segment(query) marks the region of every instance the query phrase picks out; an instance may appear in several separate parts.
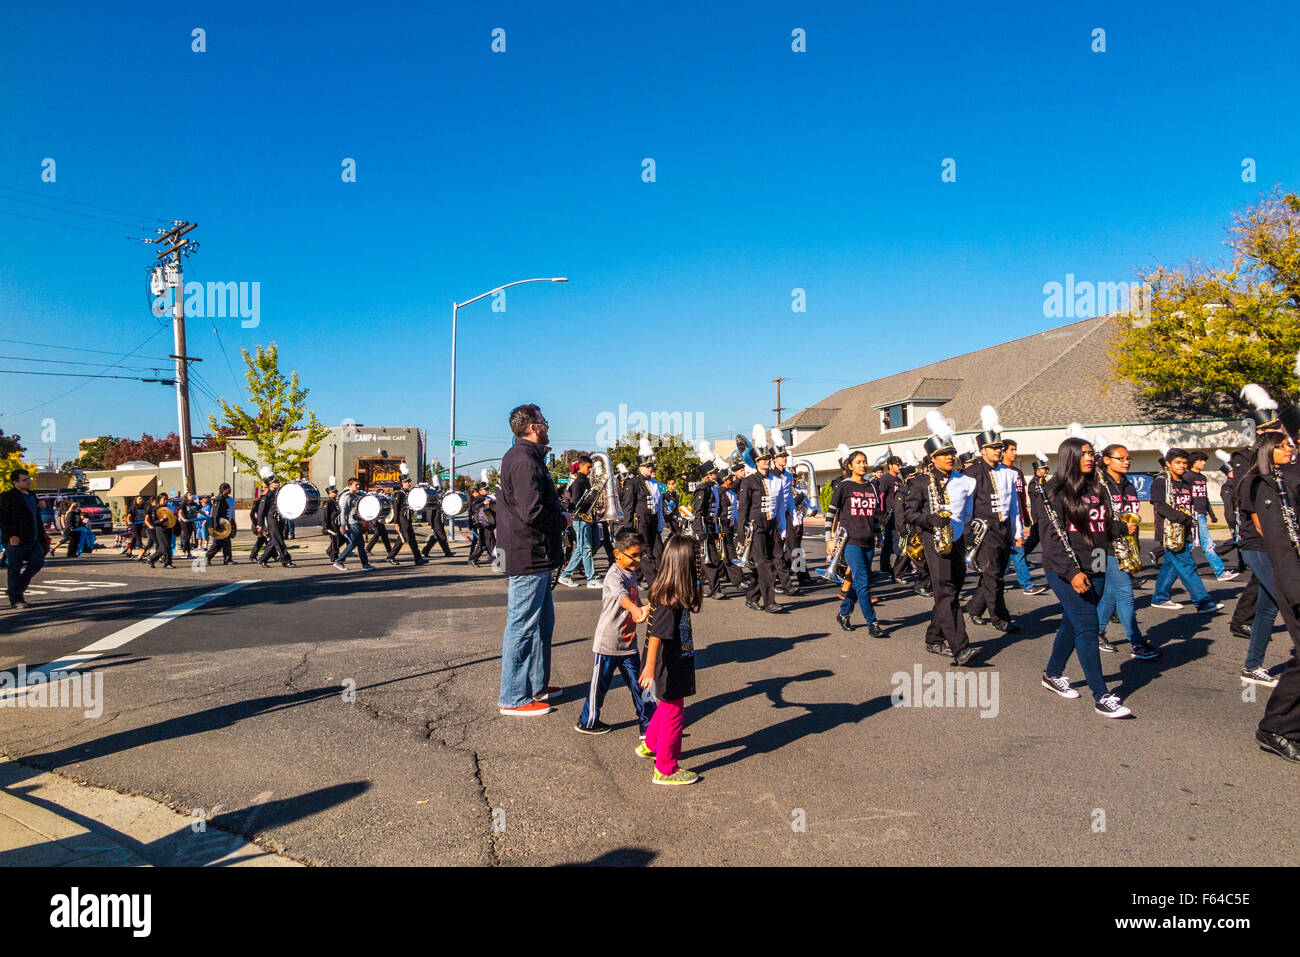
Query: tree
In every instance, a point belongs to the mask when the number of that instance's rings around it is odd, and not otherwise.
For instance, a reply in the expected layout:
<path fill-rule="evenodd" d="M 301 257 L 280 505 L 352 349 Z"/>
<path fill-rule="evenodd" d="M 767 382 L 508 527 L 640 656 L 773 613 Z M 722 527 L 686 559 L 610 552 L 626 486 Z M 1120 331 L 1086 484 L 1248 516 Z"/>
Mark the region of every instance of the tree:
<path fill-rule="evenodd" d="M 21 444 L 21 436 L 17 435 L 7 436 L 1 428 L 0 431 L 0 456 L 7 457 L 16 453 L 21 453 L 27 450 Z"/>
<path fill-rule="evenodd" d="M 278 369 L 278 347 L 273 343 L 266 347 L 258 345 L 256 355 L 252 355 L 245 349 L 241 350 L 247 369 L 246 378 L 250 400 L 255 410 L 251 414 L 239 406 L 232 406 L 222 397 L 220 403 L 225 425 L 220 424 L 215 416 L 210 416 L 209 424 L 214 436 L 221 436 L 221 448 L 226 445 L 226 435 L 240 435 L 254 443 L 260 462 L 232 447 L 230 451 L 236 463 L 255 474 L 265 464 L 282 477 L 297 477 L 301 462 L 315 454 L 329 431 L 305 405 L 308 390 L 300 387 L 296 371 L 287 380 Z M 293 432 L 301 432 L 301 445 L 290 445 Z"/>
<path fill-rule="evenodd" d="M 227 439 L 239 436 L 238 430 L 232 426 L 227 425 L 218 427 L 216 433 L 199 437 L 193 440 L 193 451 L 198 452 L 219 451 L 225 448 Z"/>
<path fill-rule="evenodd" d="M 1253 382 L 1261 385 L 1282 404 L 1300 396 L 1295 357 L 1300 349 L 1300 197 L 1275 190 L 1260 203 L 1234 215 L 1227 244 L 1233 252 L 1230 264 L 1208 265 L 1194 261 L 1183 267 L 1156 266 L 1138 276 L 1148 287 L 1145 315 L 1125 325 L 1111 344 L 1118 375 L 1138 385 L 1147 400 L 1178 399 L 1184 406 L 1214 413 L 1239 410 L 1236 398 L 1243 385 Z"/>
<path fill-rule="evenodd" d="M 106 457 L 113 446 L 121 440 L 111 436 L 104 435 L 97 438 L 83 448 L 81 454 L 78 458 L 65 462 L 61 466 L 60 471 L 67 474 L 78 468 L 85 470 L 100 470 L 111 467 L 105 464 Z"/>
<path fill-rule="evenodd" d="M 28 470 L 34 477 L 38 467 L 35 462 L 24 462 L 20 451 L 11 451 L 0 456 L 0 492 L 6 491 L 13 487 L 9 477 L 12 471 L 22 468 Z"/>
<path fill-rule="evenodd" d="M 665 485 L 671 479 L 676 479 L 680 492 L 685 490 L 690 479 L 689 471 L 699 463 L 698 457 L 691 445 L 678 435 L 668 436 L 647 435 L 654 450 L 656 462 L 656 479 Z M 627 467 L 629 474 L 636 473 L 639 441 L 643 433 L 633 432 L 621 438 L 615 446 L 607 451 L 616 470 L 620 462 Z"/>
<path fill-rule="evenodd" d="M 174 461 L 180 458 L 180 442 L 177 434 L 173 432 L 161 439 L 157 438 L 146 432 L 139 440 L 118 439 L 109 445 L 104 455 L 102 469 L 112 469 L 125 462 L 132 461 L 146 461 L 156 465 L 164 461 Z"/>

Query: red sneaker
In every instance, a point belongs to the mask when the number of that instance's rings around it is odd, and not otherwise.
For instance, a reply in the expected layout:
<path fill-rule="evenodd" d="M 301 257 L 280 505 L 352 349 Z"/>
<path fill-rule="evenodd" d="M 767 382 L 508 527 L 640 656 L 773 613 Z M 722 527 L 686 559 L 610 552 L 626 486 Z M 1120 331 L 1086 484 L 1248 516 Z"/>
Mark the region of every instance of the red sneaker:
<path fill-rule="evenodd" d="M 499 708 L 499 714 L 509 716 L 530 716 L 541 715 L 549 713 L 555 709 L 544 701 L 534 701 L 526 704 L 510 708 L 503 707 Z"/>

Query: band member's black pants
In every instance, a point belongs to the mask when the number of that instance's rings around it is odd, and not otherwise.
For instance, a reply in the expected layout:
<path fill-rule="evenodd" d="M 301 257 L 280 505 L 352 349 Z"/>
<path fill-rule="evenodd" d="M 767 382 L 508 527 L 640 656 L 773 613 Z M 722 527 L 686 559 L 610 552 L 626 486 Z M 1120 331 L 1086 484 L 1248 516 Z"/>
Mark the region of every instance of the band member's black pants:
<path fill-rule="evenodd" d="M 663 543 L 657 530 L 652 526 L 647 530 L 642 530 L 641 533 L 644 540 L 640 570 L 647 586 L 653 584 L 657 574 L 658 565 L 663 553 Z"/>
<path fill-rule="evenodd" d="M 452 553 L 446 536 L 445 521 L 436 521 L 433 525 L 427 541 L 422 550 L 422 555 L 427 557 L 435 543 L 439 544 L 445 557 L 451 557 Z"/>
<path fill-rule="evenodd" d="M 146 526 L 135 524 L 131 524 L 131 537 L 128 544 L 128 550 L 133 550 L 137 548 L 144 549 L 145 537 L 144 532 Z"/>
<path fill-rule="evenodd" d="M 744 587 L 744 570 L 734 562 L 738 555 L 734 532 L 730 530 L 725 530 L 722 536 L 722 553 L 723 565 L 728 579 L 734 587 L 739 588 Z"/>
<path fill-rule="evenodd" d="M 68 546 L 67 557 L 72 558 L 77 556 L 79 547 L 81 542 L 81 529 L 70 529 L 66 533 L 68 540 Z"/>
<path fill-rule="evenodd" d="M 233 561 L 231 540 L 234 536 L 233 529 L 231 534 L 225 538 L 219 539 L 213 536 L 211 543 L 205 554 L 206 561 L 211 565 L 213 557 L 220 551 L 224 561 Z"/>
<path fill-rule="evenodd" d="M 400 553 L 404 542 L 409 547 L 416 565 L 422 564 L 425 560 L 421 557 L 419 543 L 412 523 L 408 521 L 398 521 L 398 533 L 400 537 L 395 549 L 389 554 L 389 558 L 396 558 Z"/>
<path fill-rule="evenodd" d="M 387 531 L 386 524 L 381 522 L 374 523 L 374 529 L 369 540 L 366 544 L 367 555 L 372 551 L 374 546 L 377 542 L 382 540 L 385 551 L 391 559 L 393 551 L 392 543 Z"/>
<path fill-rule="evenodd" d="M 775 557 L 777 532 L 773 525 L 763 529 L 756 528 L 752 536 L 751 555 L 757 572 L 755 581 L 749 589 L 746 596 L 748 600 L 757 602 L 765 607 L 775 603 L 775 580 L 777 571 Z"/>
<path fill-rule="evenodd" d="M 327 556 L 332 563 L 336 560 L 343 543 L 343 537 L 341 532 L 336 528 L 327 528 L 326 532 L 330 540 L 326 550 Z"/>
<path fill-rule="evenodd" d="M 153 535 L 155 551 L 149 562 L 150 567 L 154 567 L 156 562 L 161 558 L 165 567 L 174 567 L 171 553 L 172 539 L 172 531 L 162 526 L 156 526 L 153 530 Z"/>
<path fill-rule="evenodd" d="M 928 531 L 922 534 L 925 542 L 925 556 L 928 565 L 934 604 L 930 622 L 926 632 L 925 640 L 927 644 L 946 643 L 954 656 L 967 646 L 969 642 L 959 600 L 966 573 L 964 541 L 959 539 L 948 556 L 939 556 L 934 549 L 932 537 Z"/>
<path fill-rule="evenodd" d="M 719 589 L 725 557 L 718 552 L 716 533 L 710 532 L 706 529 L 700 528 L 697 532 L 700 543 L 700 553 L 703 559 L 701 578 L 710 594 L 716 594 Z"/>
<path fill-rule="evenodd" d="M 880 552 L 880 571 L 884 574 L 894 576 L 894 559 L 897 537 L 892 514 L 888 522 L 884 524 L 882 532 Z"/>
<path fill-rule="evenodd" d="M 1260 730 L 1275 733 L 1294 740 L 1300 740 L 1300 667 L 1292 666 L 1282 672 L 1265 708 L 1265 714 L 1259 724 Z M 1274 568 L 1277 603 L 1294 645 L 1293 655 L 1300 659 L 1300 570 L 1293 552 L 1290 556 L 1269 554 Z"/>
<path fill-rule="evenodd" d="M 278 520 L 271 520 L 266 528 L 269 545 L 262 561 L 268 562 L 277 559 L 286 567 L 292 562 L 284 538 L 284 530 Z"/>
<path fill-rule="evenodd" d="M 598 526 L 600 530 L 600 544 L 604 551 L 611 567 L 615 562 L 612 543 L 613 537 L 613 533 L 609 524 L 602 521 Z"/>
<path fill-rule="evenodd" d="M 1008 621 L 1010 616 L 1004 598 L 1005 570 L 1010 557 L 1009 522 L 998 524 L 990 521 L 989 529 L 982 543 L 974 564 L 980 569 L 978 582 L 966 609 L 971 615 L 988 616 L 995 621 Z"/>
<path fill-rule="evenodd" d="M 1258 579 L 1251 573 L 1244 589 L 1239 594 L 1230 624 L 1235 627 L 1249 629 L 1253 622 L 1256 612 L 1257 603 L 1260 586 Z"/>
<path fill-rule="evenodd" d="M 192 552 L 195 528 L 195 524 L 191 522 L 180 522 L 181 531 L 179 549 L 183 552 L 188 553 Z"/>
<path fill-rule="evenodd" d="M 471 563 L 481 561 L 484 556 L 490 560 L 495 559 L 495 538 L 494 529 L 489 527 L 482 527 L 477 529 L 477 537 L 468 559 Z"/>
<path fill-rule="evenodd" d="M 251 550 L 250 555 L 250 561 L 257 561 L 260 551 L 267 545 L 268 539 L 264 533 L 259 533 Z"/>

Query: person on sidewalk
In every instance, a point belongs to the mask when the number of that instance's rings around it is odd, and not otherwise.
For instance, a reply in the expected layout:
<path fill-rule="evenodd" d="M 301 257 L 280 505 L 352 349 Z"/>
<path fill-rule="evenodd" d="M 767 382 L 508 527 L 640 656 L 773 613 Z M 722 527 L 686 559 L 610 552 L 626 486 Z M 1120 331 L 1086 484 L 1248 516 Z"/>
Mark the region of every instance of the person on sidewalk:
<path fill-rule="evenodd" d="M 509 424 L 515 440 L 501 461 L 496 511 L 496 532 L 508 581 L 507 615 L 503 632 L 501 676 L 498 705 L 500 715 L 531 716 L 552 712 L 549 700 L 561 691 L 549 684 L 551 644 L 555 618 L 551 584 L 553 569 L 563 560 L 562 535 L 572 516 L 565 512 L 546 464 L 548 424 L 537 404 L 524 404 L 510 411 Z"/>
<path fill-rule="evenodd" d="M 616 563 L 607 572 L 603 584 L 601 609 L 596 628 L 593 645 L 595 660 L 590 687 L 575 730 L 588 734 L 605 734 L 612 728 L 600 720 L 600 710 L 614 673 L 621 670 L 632 696 L 641 738 L 645 737 L 647 726 L 654 712 L 654 702 L 645 700 L 639 684 L 641 673 L 639 652 L 636 642 L 636 625 L 647 621 L 650 605 L 640 605 L 636 571 L 644 548 L 640 534 L 630 528 L 619 531 L 614 542 Z"/>
<path fill-rule="evenodd" d="M 581 563 L 588 587 L 604 587 L 607 591 L 608 585 L 603 586 L 595 579 L 593 549 L 593 532 L 594 522 L 577 517 L 584 514 L 591 518 L 591 510 L 594 506 L 590 474 L 593 468 L 593 460 L 585 454 L 578 457 L 573 477 L 568 485 L 564 498 L 568 510 L 576 515 L 572 525 L 575 537 L 572 554 L 559 579 L 559 583 L 568 587 L 578 587 L 572 576 Z"/>
<path fill-rule="evenodd" d="M 15 469 L 9 474 L 11 488 L 0 494 L 0 538 L 3 542 L 7 573 L 7 594 L 11 608 L 24 609 L 30 606 L 24 597 L 27 587 L 43 566 L 46 555 L 53 546 L 41 520 L 39 501 L 31 491 L 32 477 L 26 469 Z"/>

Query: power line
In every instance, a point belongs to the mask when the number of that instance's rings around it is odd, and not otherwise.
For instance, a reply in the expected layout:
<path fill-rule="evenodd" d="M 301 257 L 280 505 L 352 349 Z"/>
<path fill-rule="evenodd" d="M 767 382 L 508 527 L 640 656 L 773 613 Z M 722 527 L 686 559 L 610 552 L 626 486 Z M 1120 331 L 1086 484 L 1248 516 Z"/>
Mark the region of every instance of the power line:
<path fill-rule="evenodd" d="M 39 371 L 16 370 L 0 369 L 0 374 L 12 374 L 43 376 L 80 377 L 86 373 L 66 373 Z M 131 376 L 126 376 L 99 374 L 91 378 L 110 379 L 122 379 L 145 382 L 165 382 L 169 384 L 174 384 L 174 380 L 148 379 Z"/>
<path fill-rule="evenodd" d="M 10 417 L 20 416 L 44 407 L 88 385 L 96 376 L 92 375 L 87 377 L 86 381 L 44 402 L 16 413 L 11 413 Z M 137 352 L 151 341 L 161 332 L 164 326 L 156 330 L 129 353 L 124 354 L 117 362 L 104 367 L 105 370 L 117 367 L 121 364 L 122 359 L 128 358 Z"/>
<path fill-rule="evenodd" d="M 147 226 L 141 226 L 136 223 L 129 222 L 66 209 L 58 206 L 7 196 L 0 196 L 0 199 L 53 210 L 62 214 L 78 216 L 99 221 L 128 226 L 145 231 L 152 231 L 153 227 Z"/>
<path fill-rule="evenodd" d="M 132 353 L 124 353 L 115 351 L 92 349 L 84 347 L 74 347 L 23 340 L 0 338 L 0 343 L 20 344 L 70 351 L 80 351 L 114 356 L 129 357 Z M 165 362 L 165 359 L 157 357 L 138 357 L 145 360 L 156 359 L 161 362 Z"/>
<path fill-rule="evenodd" d="M 112 212 L 133 216 L 144 219 L 149 219 L 161 223 L 167 224 L 171 221 L 134 212 L 100 206 L 73 200 L 46 196 L 46 194 L 21 189 L 0 184 L 0 189 L 46 198 L 53 198 L 59 202 Z"/>
<path fill-rule="evenodd" d="M 31 357 L 4 355 L 0 355 L 0 359 L 4 359 L 52 364 L 94 365 L 99 364 L 94 361 L 88 360 L 77 361 L 73 360 L 43 359 Z M 122 371 L 160 371 L 164 366 L 121 366 Z"/>
<path fill-rule="evenodd" d="M 31 216 L 7 210 L 0 210 L 1 214 L 57 225 L 84 231 L 126 239 L 133 242 L 149 242 L 150 240 L 140 237 L 126 236 L 119 234 L 84 226 L 50 220 L 40 217 Z"/>

